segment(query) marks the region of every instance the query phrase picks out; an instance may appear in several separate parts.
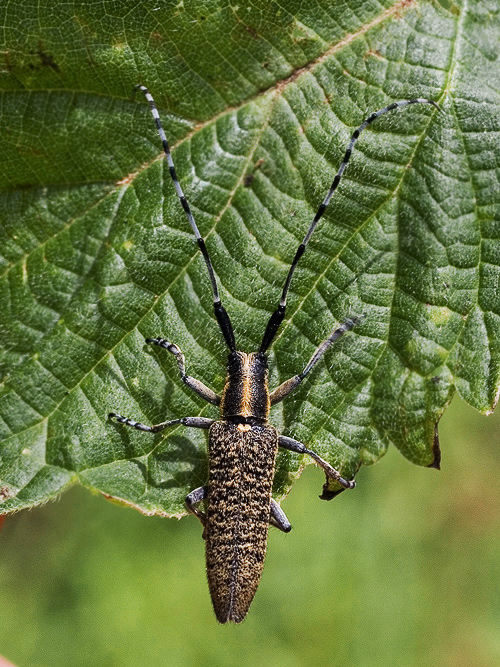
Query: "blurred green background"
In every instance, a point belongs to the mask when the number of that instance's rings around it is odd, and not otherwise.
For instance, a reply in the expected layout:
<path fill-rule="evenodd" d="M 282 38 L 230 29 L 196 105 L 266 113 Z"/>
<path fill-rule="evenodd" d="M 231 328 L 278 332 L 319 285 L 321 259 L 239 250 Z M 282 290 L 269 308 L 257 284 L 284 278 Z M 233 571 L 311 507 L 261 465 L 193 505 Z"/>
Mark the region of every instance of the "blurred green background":
<path fill-rule="evenodd" d="M 74 488 L 55 503 L 9 518 L 1 535 L 0 590 L 0 653 L 21 667 L 72 665 L 127 666 L 131 665 L 212 666 L 392 665 L 497 666 L 500 662 L 500 414 L 483 418 L 456 398 L 441 422 L 442 472 L 412 466 L 393 448 L 377 467 L 361 469 L 356 490 L 326 504 L 317 498 L 324 479 L 319 469 L 309 466 L 283 505 L 295 529 L 288 536 L 271 529 L 267 561 L 261 585 L 247 619 L 241 626 L 219 626 L 213 617 L 204 572 L 203 545 L 199 523 L 191 516 L 181 521 L 149 518 Z"/>

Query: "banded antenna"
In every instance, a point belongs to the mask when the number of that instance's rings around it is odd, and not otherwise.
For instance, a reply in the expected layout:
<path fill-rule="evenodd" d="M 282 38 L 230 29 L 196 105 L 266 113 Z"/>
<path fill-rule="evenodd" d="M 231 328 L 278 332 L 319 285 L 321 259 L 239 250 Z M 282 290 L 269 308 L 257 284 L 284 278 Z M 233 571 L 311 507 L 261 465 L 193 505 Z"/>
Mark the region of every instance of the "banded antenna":
<path fill-rule="evenodd" d="M 153 97 L 145 86 L 138 84 L 135 88 L 143 92 L 149 104 L 152 113 L 168 164 L 169 170 L 177 195 L 184 210 L 206 264 L 210 280 L 213 296 L 214 313 L 227 345 L 231 352 L 236 352 L 236 346 L 233 328 L 229 317 L 221 302 L 218 286 L 212 264 L 205 242 L 200 233 L 195 221 L 188 202 L 185 196 L 177 176 L 167 139 L 161 123 L 158 110 Z"/>
<path fill-rule="evenodd" d="M 416 103 L 424 103 L 431 104 L 440 111 L 439 107 L 435 101 L 423 98 L 416 98 L 395 102 L 373 113 L 353 132 L 344 155 L 343 160 L 334 178 L 331 186 L 312 221 L 308 230 L 297 250 L 289 270 L 283 289 L 281 298 L 278 306 L 269 319 L 260 347 L 259 352 L 264 354 L 271 344 L 285 315 L 288 294 L 292 278 L 298 263 L 304 253 L 312 235 L 315 229 L 338 186 L 349 161 L 354 146 L 362 131 L 379 117 L 392 110 Z M 228 314 L 221 302 L 218 286 L 213 267 L 205 242 L 200 233 L 195 221 L 189 205 L 178 179 L 167 139 L 161 123 L 158 110 L 153 97 L 147 88 L 142 85 L 137 85 L 135 89 L 142 90 L 149 104 L 164 151 L 172 180 L 178 197 L 186 215 L 206 264 L 210 280 L 213 296 L 214 312 L 220 328 L 230 352 L 236 352 L 236 346 L 233 328 Z"/>
<path fill-rule="evenodd" d="M 264 354 L 271 344 L 285 315 L 288 294 L 292 278 L 298 263 L 304 253 L 312 235 L 315 229 L 338 186 L 349 161 L 354 146 L 362 131 L 372 123 L 377 118 L 394 109 L 417 103 L 428 103 L 441 110 L 435 101 L 423 98 L 412 99 L 395 102 L 373 113 L 353 132 L 344 155 L 342 162 L 327 194 L 320 206 L 305 236 L 297 250 L 289 270 L 283 289 L 281 298 L 278 306 L 269 319 L 259 351 Z"/>

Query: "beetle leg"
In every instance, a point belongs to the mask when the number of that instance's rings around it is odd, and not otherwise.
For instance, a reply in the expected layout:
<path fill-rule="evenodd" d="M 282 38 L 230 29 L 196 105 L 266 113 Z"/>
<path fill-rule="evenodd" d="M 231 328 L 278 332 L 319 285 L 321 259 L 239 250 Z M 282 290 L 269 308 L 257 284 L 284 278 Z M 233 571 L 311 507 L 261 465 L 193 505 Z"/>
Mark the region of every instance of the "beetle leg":
<path fill-rule="evenodd" d="M 200 381 L 190 376 L 185 373 L 185 359 L 184 355 L 178 346 L 162 338 L 147 338 L 146 343 L 156 345 L 165 349 L 175 356 L 182 381 L 191 389 L 206 401 L 214 405 L 220 405 L 221 397 L 214 392 Z"/>
<path fill-rule="evenodd" d="M 119 422 L 127 426 L 129 426 L 141 431 L 145 431 L 155 433 L 162 431 L 170 426 L 182 425 L 196 428 L 209 429 L 214 422 L 214 420 L 201 417 L 188 417 L 167 421 L 156 425 L 150 426 L 137 422 L 136 421 L 122 416 L 115 413 L 109 413 L 108 417 L 111 419 L 114 418 Z"/>
<path fill-rule="evenodd" d="M 347 480 L 342 477 L 339 472 L 335 469 L 327 462 L 314 452 L 301 443 L 287 436 L 278 436 L 278 442 L 279 446 L 285 449 L 302 454 L 307 454 L 313 458 L 324 471 L 327 477 L 328 478 L 337 481 L 342 486 L 347 489 L 353 489 L 355 486 L 355 480 Z"/>
<path fill-rule="evenodd" d="M 298 387 L 303 380 L 320 360 L 336 340 L 337 340 L 345 333 L 349 331 L 363 320 L 366 315 L 356 316 L 357 317 L 348 318 L 337 328 L 333 331 L 327 339 L 320 344 L 307 364 L 301 373 L 290 378 L 277 387 L 270 395 L 270 400 L 272 406 L 284 399 L 289 394 Z"/>
<path fill-rule="evenodd" d="M 198 518 L 202 524 L 204 528 L 203 537 L 205 540 L 206 518 L 206 514 L 196 509 L 195 505 L 204 500 L 206 497 L 208 489 L 207 486 L 203 486 L 197 488 L 187 495 L 185 499 L 185 503 L 187 510 Z"/>
<path fill-rule="evenodd" d="M 292 527 L 286 516 L 284 512 L 277 502 L 273 499 L 271 499 L 271 504 L 270 509 L 271 511 L 270 516 L 269 523 L 283 532 L 287 533 L 291 531 Z"/>

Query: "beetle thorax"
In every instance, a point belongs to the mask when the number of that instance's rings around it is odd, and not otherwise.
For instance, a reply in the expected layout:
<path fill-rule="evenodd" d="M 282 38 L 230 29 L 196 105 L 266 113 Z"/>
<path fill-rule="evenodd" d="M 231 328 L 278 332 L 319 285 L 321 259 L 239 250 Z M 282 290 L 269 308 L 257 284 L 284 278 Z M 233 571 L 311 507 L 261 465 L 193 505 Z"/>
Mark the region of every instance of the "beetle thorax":
<path fill-rule="evenodd" d="M 257 352 L 248 354 L 240 351 L 228 355 L 226 383 L 223 392 L 221 404 L 221 416 L 223 420 L 251 424 L 255 423 L 261 424 L 266 422 L 269 414 L 270 404 L 268 386 L 268 372 L 267 355 Z"/>

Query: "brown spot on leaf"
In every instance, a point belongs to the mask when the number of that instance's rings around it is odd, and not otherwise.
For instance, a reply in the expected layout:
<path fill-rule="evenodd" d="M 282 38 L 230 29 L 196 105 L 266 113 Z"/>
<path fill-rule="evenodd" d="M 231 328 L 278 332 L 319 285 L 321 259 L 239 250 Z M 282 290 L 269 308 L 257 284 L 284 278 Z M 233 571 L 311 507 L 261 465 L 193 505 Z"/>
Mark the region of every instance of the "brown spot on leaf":
<path fill-rule="evenodd" d="M 255 39 L 259 39 L 259 35 L 257 31 L 252 27 L 247 25 L 246 27 L 245 25 L 245 30 Z"/>
<path fill-rule="evenodd" d="M 151 41 L 158 43 L 162 43 L 164 41 L 164 37 L 163 36 L 160 32 L 156 31 L 153 31 L 150 35 Z"/>
<path fill-rule="evenodd" d="M 409 9 L 411 7 L 415 4 L 415 0 L 401 0 L 394 13 L 395 18 L 397 19 L 401 19 L 402 17 L 402 11 L 405 10 Z"/>
<path fill-rule="evenodd" d="M 253 181 L 255 177 L 255 173 L 249 172 L 244 178 L 244 179 L 243 183 L 244 187 L 250 187 L 250 186 Z M 253 168 L 253 172 L 254 172 L 261 167 L 260 166 L 264 163 L 264 160 L 265 159 L 261 158 L 254 164 Z"/>
<path fill-rule="evenodd" d="M 4 51 L 3 54 L 4 61 L 6 70 L 10 72 L 14 69 L 14 68 L 11 61 L 10 52 L 8 51 Z"/>
<path fill-rule="evenodd" d="M 381 55 L 380 51 L 376 50 L 373 50 L 369 49 L 364 56 L 365 59 L 369 57 L 374 57 L 380 60 L 384 60 L 383 56 Z"/>
<path fill-rule="evenodd" d="M 41 42 L 39 42 L 37 53 L 41 63 L 41 67 L 48 67 L 58 72 L 61 70 L 55 61 L 52 55 L 44 51 L 43 46 Z"/>

